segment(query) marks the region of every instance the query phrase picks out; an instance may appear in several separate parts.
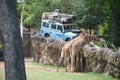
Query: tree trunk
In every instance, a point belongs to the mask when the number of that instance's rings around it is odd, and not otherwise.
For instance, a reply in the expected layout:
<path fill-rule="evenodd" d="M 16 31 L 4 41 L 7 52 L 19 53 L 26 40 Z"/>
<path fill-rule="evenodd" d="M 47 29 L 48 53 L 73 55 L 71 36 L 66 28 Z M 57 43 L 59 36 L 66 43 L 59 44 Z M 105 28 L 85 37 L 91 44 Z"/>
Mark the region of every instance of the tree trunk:
<path fill-rule="evenodd" d="M 89 29 L 89 34 L 91 34 L 92 30 L 91 25 Z"/>
<path fill-rule="evenodd" d="M 21 17 L 20 22 L 20 26 L 21 36 L 23 39 L 23 19 L 24 15 L 25 7 L 26 0 L 24 0 L 22 8 Z"/>
<path fill-rule="evenodd" d="M 0 31 L 2 36 L 3 44 L 4 55 L 5 61 L 5 80 L 26 80 L 25 68 L 24 63 L 23 49 L 22 40 L 20 36 L 20 32 L 19 23 L 17 15 L 16 6 L 16 0 L 0 0 Z"/>

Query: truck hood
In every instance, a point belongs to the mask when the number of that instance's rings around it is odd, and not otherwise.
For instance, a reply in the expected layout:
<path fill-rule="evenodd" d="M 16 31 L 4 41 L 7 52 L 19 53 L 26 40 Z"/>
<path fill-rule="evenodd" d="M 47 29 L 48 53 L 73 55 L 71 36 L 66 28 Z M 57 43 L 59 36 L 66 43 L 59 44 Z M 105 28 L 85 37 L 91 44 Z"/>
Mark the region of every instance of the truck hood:
<path fill-rule="evenodd" d="M 65 35 L 73 36 L 77 36 L 78 34 L 79 33 L 67 32 L 66 31 Z"/>
<path fill-rule="evenodd" d="M 77 30 L 72 30 L 72 32 L 66 32 L 65 35 L 73 36 L 77 36 L 83 31 Z"/>

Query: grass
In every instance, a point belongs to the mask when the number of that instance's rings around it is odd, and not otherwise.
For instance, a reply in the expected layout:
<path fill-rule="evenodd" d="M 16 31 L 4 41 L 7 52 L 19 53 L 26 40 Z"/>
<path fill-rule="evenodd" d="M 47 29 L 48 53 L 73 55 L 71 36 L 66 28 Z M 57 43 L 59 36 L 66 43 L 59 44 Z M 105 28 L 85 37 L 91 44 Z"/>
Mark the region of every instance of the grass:
<path fill-rule="evenodd" d="M 4 71 L 2 70 L 0 70 L 0 80 L 5 80 L 4 77 Z"/>
<path fill-rule="evenodd" d="M 52 71 L 47 71 L 40 69 L 34 68 L 36 69 L 32 68 L 33 69 L 30 68 L 26 69 L 27 80 L 118 80 L 110 76 L 107 76 L 103 74 L 96 74 L 91 72 L 87 73 L 70 73 L 66 72 L 68 73 L 64 72 L 60 72 Z M 33 62 L 32 65 L 39 66 L 43 66 L 41 67 L 55 69 L 58 67 L 50 65 L 46 65 L 38 63 Z M 2 70 L 0 70 L 0 80 L 4 80 L 4 71 Z M 63 67 L 60 69 L 65 69 Z"/>
<path fill-rule="evenodd" d="M 57 69 L 57 66 L 51 65 L 47 65 L 40 63 L 33 62 L 32 64 L 34 65 L 41 66 L 45 68 Z M 63 70 L 64 68 L 65 67 L 61 67 L 59 68 Z"/>
<path fill-rule="evenodd" d="M 73 73 L 59 72 L 51 72 L 47 71 L 47 72 L 43 70 L 35 70 L 29 72 L 29 70 L 27 70 L 27 76 L 33 76 L 32 75 L 32 73 L 30 72 L 33 72 L 33 74 L 38 74 L 33 77 L 35 78 L 29 77 L 28 78 L 28 80 L 118 80 L 110 76 L 107 76 L 103 74 L 98 74 L 90 72 L 88 73 Z M 46 65 L 38 63 L 32 63 L 33 65 L 40 66 L 47 68 L 57 69 L 56 68 L 58 67 L 50 65 Z M 61 67 L 63 68 L 59 68 L 63 70 L 65 68 Z"/>
<path fill-rule="evenodd" d="M 106 76 L 102 74 L 88 73 L 71 73 L 73 74 L 65 73 L 51 72 L 47 72 L 42 70 L 27 70 L 27 80 L 118 80 L 116 79 L 115 79 L 109 76 Z"/>

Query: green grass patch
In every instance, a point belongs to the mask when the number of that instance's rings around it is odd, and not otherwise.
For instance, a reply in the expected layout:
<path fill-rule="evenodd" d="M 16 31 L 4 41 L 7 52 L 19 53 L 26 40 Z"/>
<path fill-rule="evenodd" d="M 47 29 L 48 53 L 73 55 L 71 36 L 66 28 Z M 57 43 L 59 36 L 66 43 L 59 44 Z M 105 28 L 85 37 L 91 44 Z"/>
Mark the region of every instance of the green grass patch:
<path fill-rule="evenodd" d="M 34 71 L 29 70 L 31 71 L 27 70 L 27 75 L 28 77 L 29 75 L 28 80 L 118 80 L 110 76 L 107 76 L 103 74 L 98 74 L 90 72 L 88 73 L 70 73 L 66 72 L 68 73 L 64 72 L 52 72 L 41 70 L 32 70 Z M 40 63 L 36 63 L 35 62 L 31 63 L 34 65 L 41 66 L 47 68 L 57 69 L 57 67 L 52 65 L 45 65 Z M 32 77 L 32 74 L 35 74 L 37 74 L 33 76 L 35 77 Z M 59 68 L 64 69 L 64 67 L 60 68 L 62 67 Z M 34 73 L 31 73 L 32 72 Z"/>
<path fill-rule="evenodd" d="M 32 64 L 34 65 L 41 66 L 47 68 L 57 69 L 57 66 L 52 65 L 48 65 L 40 63 L 33 62 Z M 64 70 L 64 67 L 59 67 L 60 71 L 61 69 Z"/>
<path fill-rule="evenodd" d="M 27 70 L 27 80 L 118 80 L 116 79 L 115 79 L 109 76 L 106 76 L 102 74 L 88 73 L 64 73 L 56 72 L 52 72 L 41 70 Z"/>
<path fill-rule="evenodd" d="M 2 70 L 0 70 L 0 80 L 5 80 L 4 73 L 4 71 Z"/>
<path fill-rule="evenodd" d="M 77 73 L 63 72 L 48 71 L 46 71 L 42 69 L 38 69 L 40 68 L 36 69 L 32 68 L 33 69 L 29 68 L 27 69 L 26 70 L 27 80 L 119 80 L 117 79 L 116 79 L 110 76 L 107 76 L 103 74 L 98 74 L 90 72 L 88 73 Z M 45 67 L 46 68 L 50 68 L 55 69 L 58 67 L 50 65 L 46 65 L 38 63 L 33 62 L 32 65 Z M 0 80 L 5 80 L 4 75 L 4 70 L 0 70 Z"/>

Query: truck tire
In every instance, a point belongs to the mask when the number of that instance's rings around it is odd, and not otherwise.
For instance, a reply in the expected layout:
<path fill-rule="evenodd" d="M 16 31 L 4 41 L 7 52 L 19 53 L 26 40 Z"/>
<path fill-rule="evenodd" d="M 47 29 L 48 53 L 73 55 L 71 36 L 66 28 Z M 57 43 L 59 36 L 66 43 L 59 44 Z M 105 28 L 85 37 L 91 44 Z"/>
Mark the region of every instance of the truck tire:
<path fill-rule="evenodd" d="M 68 38 L 64 41 L 70 41 L 72 39 Z"/>
<path fill-rule="evenodd" d="M 47 33 L 43 36 L 48 37 L 49 37 L 51 36 Z"/>

